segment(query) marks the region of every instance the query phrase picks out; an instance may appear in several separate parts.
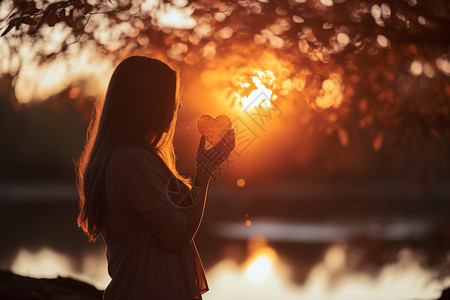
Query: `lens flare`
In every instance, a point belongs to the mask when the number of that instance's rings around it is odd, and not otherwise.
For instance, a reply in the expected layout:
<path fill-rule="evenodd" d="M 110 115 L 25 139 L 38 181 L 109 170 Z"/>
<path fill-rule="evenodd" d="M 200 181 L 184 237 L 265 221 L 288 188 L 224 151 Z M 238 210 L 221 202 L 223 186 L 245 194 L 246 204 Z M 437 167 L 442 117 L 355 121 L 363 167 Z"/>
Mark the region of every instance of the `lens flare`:
<path fill-rule="evenodd" d="M 314 103 L 312 103 L 312 107 L 319 110 L 323 109 L 327 109 L 332 107 L 337 109 L 341 104 L 343 100 L 343 91 L 344 87 L 342 83 L 342 77 L 338 74 L 334 73 L 330 74 L 329 78 L 324 80 L 322 84 L 322 87 L 317 98 L 316 98 Z"/>

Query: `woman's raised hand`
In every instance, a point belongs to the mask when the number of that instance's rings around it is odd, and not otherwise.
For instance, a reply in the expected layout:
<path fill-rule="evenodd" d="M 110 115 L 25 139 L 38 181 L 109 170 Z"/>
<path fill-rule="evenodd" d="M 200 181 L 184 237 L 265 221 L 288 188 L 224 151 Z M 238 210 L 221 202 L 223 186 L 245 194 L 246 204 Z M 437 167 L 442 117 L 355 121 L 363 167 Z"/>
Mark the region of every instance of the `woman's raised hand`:
<path fill-rule="evenodd" d="M 231 152 L 235 146 L 235 134 L 234 129 L 229 129 L 225 134 L 221 140 L 214 146 L 206 151 L 205 146 L 205 139 L 202 135 L 197 152 L 197 176 L 205 177 L 209 179 L 211 176 L 213 171 L 217 169 L 229 156 Z"/>

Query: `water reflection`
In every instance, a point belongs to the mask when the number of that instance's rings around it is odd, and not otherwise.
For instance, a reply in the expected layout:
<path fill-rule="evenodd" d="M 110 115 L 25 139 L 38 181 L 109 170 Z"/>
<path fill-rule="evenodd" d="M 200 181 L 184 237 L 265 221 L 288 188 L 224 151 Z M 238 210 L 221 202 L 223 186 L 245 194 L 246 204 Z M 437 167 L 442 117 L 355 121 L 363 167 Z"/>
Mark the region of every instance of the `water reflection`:
<path fill-rule="evenodd" d="M 293 271 L 292 266 L 261 238 L 248 240 L 248 248 L 250 252 L 245 261 L 241 264 L 230 258 L 225 258 L 206 271 L 211 289 L 203 299 L 208 300 L 235 299 L 233 300 L 248 299 L 270 300 L 277 299 L 351 300 L 408 299 L 437 299 L 444 288 L 450 284 L 450 277 L 438 279 L 436 272 L 424 268 L 420 263 L 420 257 L 407 249 L 403 249 L 398 253 L 395 261 L 382 267 L 376 276 L 371 276 L 366 273 L 349 268 L 352 258 L 348 256 L 347 246 L 342 244 L 335 244 L 326 251 L 322 260 L 311 269 L 307 278 L 303 284 L 298 284 L 293 281 Z M 78 270 L 70 258 L 46 247 L 34 253 L 24 249 L 20 250 L 10 269 L 17 274 L 35 277 L 51 278 L 58 276 L 73 277 L 93 284 L 100 289 L 104 289 L 110 280 L 106 270 L 106 260 L 102 251 L 88 254 L 83 259 L 82 268 Z"/>
<path fill-rule="evenodd" d="M 397 199 L 401 214 L 387 204 L 382 197 L 372 199 L 359 207 L 375 208 L 373 213 L 347 213 L 352 202 L 345 207 L 326 195 L 320 195 L 311 202 L 291 200 L 287 197 L 294 193 L 287 189 L 278 189 L 289 194 L 282 199 L 277 199 L 278 207 L 270 206 L 270 199 L 264 202 L 263 196 L 270 198 L 267 190 L 260 194 L 249 194 L 248 189 L 240 193 L 247 193 L 247 200 L 231 202 L 213 194 L 197 240 L 197 244 L 204 263 L 211 290 L 205 294 L 204 300 L 237 299 L 291 299 L 338 300 L 437 299 L 444 288 L 450 285 L 449 267 L 450 261 L 448 241 L 450 224 L 448 220 L 448 206 L 442 197 L 432 198 L 434 205 L 427 210 L 424 205 L 408 205 L 414 203 L 408 194 L 405 206 Z M 107 273 L 104 243 L 89 244 L 75 224 L 77 205 L 71 193 L 62 188 L 58 199 L 43 200 L 36 197 L 36 191 L 18 194 L 1 190 L 0 233 L 4 242 L 0 244 L 0 269 L 9 269 L 18 274 L 39 277 L 70 276 L 93 284 L 103 290 L 110 280 Z M 326 212 L 330 214 L 320 218 L 315 214 L 327 206 Z M 329 194 L 341 199 L 348 198 L 327 190 Z M 307 199 L 307 192 L 297 199 Z"/>
<path fill-rule="evenodd" d="M 208 275 L 211 289 L 205 296 L 204 300 L 241 299 L 257 299 L 262 300 L 285 299 L 343 300 L 418 299 L 437 299 L 440 295 L 442 289 L 450 283 L 449 276 L 444 280 L 438 280 L 433 272 L 423 269 L 412 252 L 406 249 L 399 252 L 397 262 L 383 266 L 377 277 L 373 277 L 361 272 L 348 271 L 345 264 L 345 252 L 341 245 L 335 245 L 328 250 L 323 261 L 319 262 L 311 271 L 305 283 L 301 285 L 297 285 L 292 282 L 291 274 L 292 270 L 283 260 L 270 260 L 261 252 L 256 258 L 250 258 L 253 263 L 241 265 L 232 260 L 224 260 L 208 271 Z M 262 262 L 259 272 L 253 273 L 254 262 Z M 266 263 L 270 263 L 270 268 L 266 268 Z"/>
<path fill-rule="evenodd" d="M 54 278 L 58 276 L 66 277 L 70 277 L 93 284 L 97 289 L 104 289 L 111 280 L 107 273 L 107 264 L 104 251 L 100 251 L 86 254 L 82 260 L 81 268 L 78 268 L 72 258 L 48 248 L 42 248 L 41 250 L 34 252 L 24 249 L 19 250 L 17 256 L 11 266 L 11 271 L 19 275 L 28 276 L 38 278 Z"/>
<path fill-rule="evenodd" d="M 227 238 L 240 239 L 246 240 L 255 236 L 263 236 L 272 241 L 301 242 L 307 243 L 316 242 L 332 242 L 348 240 L 360 236 L 364 236 L 367 238 L 380 238 L 384 240 L 407 240 L 420 238 L 427 234 L 432 227 L 434 222 L 421 219 L 408 219 L 388 221 L 373 220 L 369 220 L 365 222 L 327 223 L 299 223 L 289 222 L 273 219 L 253 219 L 250 227 L 247 223 L 237 222 L 223 222 L 217 223 L 213 230 L 219 235 Z"/>

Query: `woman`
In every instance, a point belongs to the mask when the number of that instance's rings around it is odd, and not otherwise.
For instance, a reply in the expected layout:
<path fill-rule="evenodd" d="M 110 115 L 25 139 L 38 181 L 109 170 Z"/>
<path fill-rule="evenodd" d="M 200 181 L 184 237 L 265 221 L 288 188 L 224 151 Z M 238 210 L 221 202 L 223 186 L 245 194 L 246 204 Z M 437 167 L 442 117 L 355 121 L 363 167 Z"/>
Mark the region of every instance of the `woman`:
<path fill-rule="evenodd" d="M 173 141 L 177 112 L 180 104 L 178 94 L 178 73 L 159 60 L 134 56 L 126 59 L 117 66 L 111 78 L 103 106 L 98 106 L 91 123 L 85 148 L 78 162 L 78 185 L 80 196 L 80 209 L 78 224 L 93 242 L 102 236 L 107 247 L 108 272 L 112 279 L 104 294 L 104 299 L 201 299 L 201 294 L 208 290 L 203 268 L 193 240 L 201 222 L 211 173 L 227 158 L 234 147 L 235 138 L 233 130 L 228 131 L 220 142 L 209 150 L 204 150 L 205 140 L 201 137 L 197 154 L 197 167 L 193 182 L 176 171 Z M 222 154 L 213 162 L 207 160 L 212 151 Z M 176 205 L 181 203 L 189 203 L 184 206 Z"/>

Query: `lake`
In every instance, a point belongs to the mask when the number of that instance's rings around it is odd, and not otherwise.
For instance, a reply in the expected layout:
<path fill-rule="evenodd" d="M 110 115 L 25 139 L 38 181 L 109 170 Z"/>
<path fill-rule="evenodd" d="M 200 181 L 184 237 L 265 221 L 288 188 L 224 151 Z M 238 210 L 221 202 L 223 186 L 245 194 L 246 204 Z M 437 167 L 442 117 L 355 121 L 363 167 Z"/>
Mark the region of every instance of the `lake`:
<path fill-rule="evenodd" d="M 443 288 L 450 286 L 449 266 L 450 262 L 450 207 L 447 183 L 423 187 L 404 182 L 384 181 L 357 184 L 351 183 L 302 182 L 293 180 L 264 186 L 247 186 L 241 188 L 216 182 L 211 189 L 204 219 L 196 240 L 207 274 L 210 290 L 203 298 L 207 300 L 232 299 L 356 299 L 437 299 Z M 11 270 L 19 274 L 40 277 L 70 276 L 87 281 L 103 290 L 109 280 L 106 270 L 105 248 L 102 241 L 91 245 L 76 226 L 77 194 L 73 184 L 49 183 L 45 184 L 0 184 L 0 237 L 0 268 Z"/>

